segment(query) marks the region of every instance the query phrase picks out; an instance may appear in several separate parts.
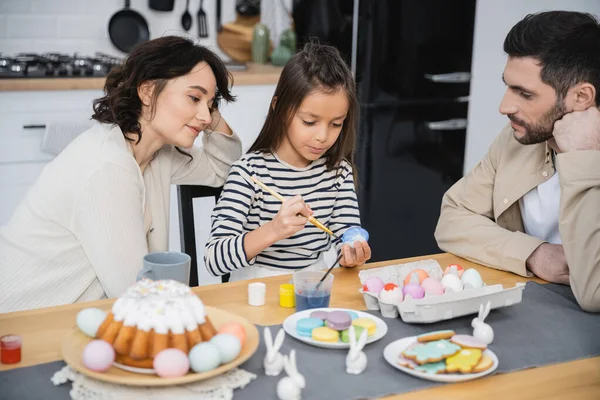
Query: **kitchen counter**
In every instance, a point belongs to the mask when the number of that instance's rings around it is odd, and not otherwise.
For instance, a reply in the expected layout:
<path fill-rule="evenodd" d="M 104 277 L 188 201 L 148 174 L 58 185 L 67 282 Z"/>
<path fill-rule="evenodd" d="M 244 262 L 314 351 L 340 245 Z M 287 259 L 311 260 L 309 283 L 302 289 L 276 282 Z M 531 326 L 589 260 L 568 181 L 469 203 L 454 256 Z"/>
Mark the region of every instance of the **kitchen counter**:
<path fill-rule="evenodd" d="M 5 91 L 33 91 L 88 90 L 103 89 L 105 77 L 67 77 L 65 78 L 18 78 L 0 79 L 0 92 Z M 264 65 L 249 63 L 246 71 L 231 71 L 234 78 L 234 85 L 262 85 L 277 84 L 280 75 L 283 68 L 274 66 L 269 64 Z"/>

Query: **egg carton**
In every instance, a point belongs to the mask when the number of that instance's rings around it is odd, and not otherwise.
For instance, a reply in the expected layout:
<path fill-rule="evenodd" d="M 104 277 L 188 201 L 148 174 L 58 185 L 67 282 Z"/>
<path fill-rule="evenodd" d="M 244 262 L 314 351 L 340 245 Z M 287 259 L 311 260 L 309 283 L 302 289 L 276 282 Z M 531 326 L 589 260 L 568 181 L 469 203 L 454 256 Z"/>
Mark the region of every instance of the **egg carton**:
<path fill-rule="evenodd" d="M 480 304 L 491 303 L 491 309 L 507 307 L 521 302 L 525 283 L 517 283 L 514 287 L 505 289 L 501 284 L 491 285 L 485 285 L 480 288 L 467 288 L 459 292 L 447 292 L 442 295 L 431 295 L 427 294 L 421 299 L 414 299 L 408 295 L 399 305 L 383 303 L 376 294 L 363 291 L 362 286 L 367 278 L 378 275 L 385 283 L 393 282 L 402 288 L 404 279 L 415 269 L 424 269 L 430 276 L 440 280 L 443 276 L 443 270 L 436 260 L 422 260 L 415 262 L 392 265 L 384 267 L 360 271 L 359 276 L 361 287 L 359 291 L 363 296 L 366 306 L 368 310 L 379 310 L 385 318 L 391 318 L 399 317 L 406 323 L 431 323 L 479 313 Z"/>

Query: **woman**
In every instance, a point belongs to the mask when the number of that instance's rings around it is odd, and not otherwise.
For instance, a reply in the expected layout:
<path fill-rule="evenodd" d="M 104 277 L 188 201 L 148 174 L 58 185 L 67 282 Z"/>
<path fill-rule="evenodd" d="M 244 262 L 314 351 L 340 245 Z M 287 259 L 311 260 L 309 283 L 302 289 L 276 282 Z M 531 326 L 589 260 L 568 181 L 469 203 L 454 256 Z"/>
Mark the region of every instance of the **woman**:
<path fill-rule="evenodd" d="M 137 47 L 120 66 L 112 70 L 106 80 L 104 97 L 94 101 L 94 126 L 76 139 L 54 160 L 48 165 L 7 224 L 0 229 L 0 313 L 119 296 L 135 281 L 145 253 L 168 250 L 170 184 L 222 185 L 227 177 L 231 164 L 241 156 L 241 142 L 218 113 L 218 100 L 234 101 L 229 89 L 231 77 L 221 60 L 209 50 L 180 37 L 168 36 L 147 42 Z M 194 147 L 193 142 L 202 134 L 203 148 Z"/>

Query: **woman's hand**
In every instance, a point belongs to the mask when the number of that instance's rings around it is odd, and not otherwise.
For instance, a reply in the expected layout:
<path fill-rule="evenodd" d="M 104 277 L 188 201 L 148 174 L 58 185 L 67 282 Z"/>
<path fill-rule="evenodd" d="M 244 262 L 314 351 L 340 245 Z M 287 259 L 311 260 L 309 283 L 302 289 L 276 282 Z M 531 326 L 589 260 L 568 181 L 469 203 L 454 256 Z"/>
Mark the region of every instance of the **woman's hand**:
<path fill-rule="evenodd" d="M 307 222 L 307 218 L 313 214 L 312 210 L 305 203 L 300 195 L 297 195 L 284 201 L 280 209 L 274 219 L 268 223 L 278 240 L 280 240 L 288 238 L 304 228 Z"/>
<path fill-rule="evenodd" d="M 218 109 L 214 109 L 211 113 L 212 123 L 206 128 L 210 131 L 214 131 L 223 133 L 229 136 L 234 135 L 231 129 L 228 125 Z"/>
<path fill-rule="evenodd" d="M 347 244 L 342 245 L 341 250 L 342 254 L 342 258 L 340 260 L 340 265 L 344 267 L 353 267 L 357 266 L 362 265 L 371 258 L 371 251 L 370 247 L 366 241 L 355 241 L 353 247 Z"/>

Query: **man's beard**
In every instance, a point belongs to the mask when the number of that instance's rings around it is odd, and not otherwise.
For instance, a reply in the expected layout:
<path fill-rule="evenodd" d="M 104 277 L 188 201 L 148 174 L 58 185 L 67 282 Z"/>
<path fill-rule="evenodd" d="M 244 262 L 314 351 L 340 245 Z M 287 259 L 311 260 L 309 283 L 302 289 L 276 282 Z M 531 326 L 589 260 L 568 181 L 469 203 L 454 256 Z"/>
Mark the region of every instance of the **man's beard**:
<path fill-rule="evenodd" d="M 536 144 L 544 142 L 552 138 L 553 134 L 554 123 L 566 114 L 566 109 L 562 101 L 558 100 L 554 106 L 547 113 L 543 115 L 537 123 L 533 124 L 529 124 L 511 115 L 507 116 L 512 122 L 525 128 L 525 133 L 520 137 L 515 130 L 514 137 L 518 142 L 524 145 Z"/>

